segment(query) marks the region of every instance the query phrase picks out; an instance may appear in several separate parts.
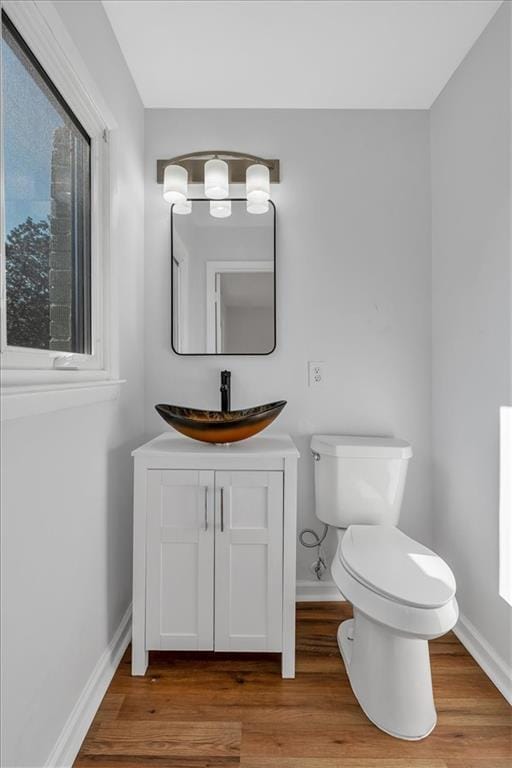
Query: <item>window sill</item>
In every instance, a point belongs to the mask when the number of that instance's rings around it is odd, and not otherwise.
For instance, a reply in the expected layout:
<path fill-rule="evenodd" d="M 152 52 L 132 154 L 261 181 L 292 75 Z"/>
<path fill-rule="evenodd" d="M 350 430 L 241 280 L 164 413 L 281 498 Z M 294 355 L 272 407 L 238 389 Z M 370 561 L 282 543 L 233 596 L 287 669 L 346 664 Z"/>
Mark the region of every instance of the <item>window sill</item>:
<path fill-rule="evenodd" d="M 120 387 L 124 380 L 115 379 L 105 379 L 101 380 L 86 380 L 78 382 L 33 384 L 29 385 L 6 385 L 1 388 L 1 413 L 2 421 L 23 418 L 59 410 L 84 406 L 103 401 L 115 400 L 119 397 Z"/>

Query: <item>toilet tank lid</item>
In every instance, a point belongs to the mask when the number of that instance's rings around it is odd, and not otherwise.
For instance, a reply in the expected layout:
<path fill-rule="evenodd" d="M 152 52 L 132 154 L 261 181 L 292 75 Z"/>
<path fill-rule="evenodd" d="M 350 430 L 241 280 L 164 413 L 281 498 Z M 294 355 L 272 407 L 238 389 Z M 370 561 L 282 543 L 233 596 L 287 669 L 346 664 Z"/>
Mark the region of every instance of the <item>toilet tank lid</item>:
<path fill-rule="evenodd" d="M 389 437 L 356 436 L 350 435 L 313 435 L 311 441 L 311 449 L 321 455 L 328 455 L 340 457 L 363 458 L 410 458 L 412 454 L 412 448 L 405 440 Z"/>

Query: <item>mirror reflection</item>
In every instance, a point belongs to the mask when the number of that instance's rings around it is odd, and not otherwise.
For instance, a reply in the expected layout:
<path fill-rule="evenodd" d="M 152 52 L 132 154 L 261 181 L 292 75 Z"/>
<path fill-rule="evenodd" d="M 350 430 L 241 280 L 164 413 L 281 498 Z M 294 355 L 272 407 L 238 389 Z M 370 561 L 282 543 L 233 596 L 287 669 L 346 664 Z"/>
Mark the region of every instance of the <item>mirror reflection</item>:
<path fill-rule="evenodd" d="M 275 210 L 272 203 L 266 213 L 256 215 L 248 212 L 245 200 L 221 201 L 231 213 L 221 218 L 211 215 L 210 200 L 193 200 L 190 213 L 183 215 L 171 210 L 172 287 L 172 347 L 177 354 L 269 354 L 275 348 Z"/>

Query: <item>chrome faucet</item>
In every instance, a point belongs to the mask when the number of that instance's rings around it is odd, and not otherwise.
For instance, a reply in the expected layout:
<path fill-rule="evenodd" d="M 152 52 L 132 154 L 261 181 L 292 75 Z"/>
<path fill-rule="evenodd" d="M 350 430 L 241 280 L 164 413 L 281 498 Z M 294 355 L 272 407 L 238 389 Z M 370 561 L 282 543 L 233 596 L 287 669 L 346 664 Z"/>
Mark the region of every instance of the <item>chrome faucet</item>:
<path fill-rule="evenodd" d="M 229 412 L 231 409 L 231 371 L 225 370 L 221 372 L 221 384 L 220 388 L 221 396 L 221 412 Z"/>

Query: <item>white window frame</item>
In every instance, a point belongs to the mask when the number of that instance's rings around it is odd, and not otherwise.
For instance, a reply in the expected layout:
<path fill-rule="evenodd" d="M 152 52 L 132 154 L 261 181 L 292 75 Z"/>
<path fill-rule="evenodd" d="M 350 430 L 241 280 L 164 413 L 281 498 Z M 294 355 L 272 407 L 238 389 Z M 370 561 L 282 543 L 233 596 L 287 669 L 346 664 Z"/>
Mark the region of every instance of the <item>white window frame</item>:
<path fill-rule="evenodd" d="M 112 315 L 115 308 L 107 301 L 112 280 L 112 264 L 110 258 L 110 179 L 112 159 L 112 132 L 117 126 L 89 74 L 76 48 L 52 3 L 27 0 L 22 3 L 11 0 L 4 0 L 2 6 L 12 22 L 91 138 L 91 330 L 92 354 L 81 354 L 7 346 L 6 336 L 5 229 L 3 210 L 0 231 L 1 244 L 0 299 L 2 334 L 0 345 L 3 391 L 13 392 L 12 387 L 41 387 L 71 385 L 76 387 L 82 382 L 102 382 L 116 379 L 116 354 L 113 348 Z"/>

